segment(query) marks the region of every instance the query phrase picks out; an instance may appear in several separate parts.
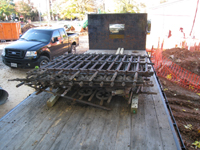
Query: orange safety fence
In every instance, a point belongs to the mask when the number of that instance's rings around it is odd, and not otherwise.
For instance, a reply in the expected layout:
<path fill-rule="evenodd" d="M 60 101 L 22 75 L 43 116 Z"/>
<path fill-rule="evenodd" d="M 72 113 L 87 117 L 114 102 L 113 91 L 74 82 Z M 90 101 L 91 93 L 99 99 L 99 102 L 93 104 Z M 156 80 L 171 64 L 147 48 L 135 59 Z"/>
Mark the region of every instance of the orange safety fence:
<path fill-rule="evenodd" d="M 197 75 L 183 68 L 171 61 L 167 58 L 163 56 L 162 55 L 162 45 L 160 49 L 158 45 L 158 49 L 154 50 L 152 47 L 151 54 L 151 60 L 154 64 L 154 67 L 156 72 L 158 76 L 163 77 L 183 87 L 198 93 L 200 93 L 200 76 Z"/>

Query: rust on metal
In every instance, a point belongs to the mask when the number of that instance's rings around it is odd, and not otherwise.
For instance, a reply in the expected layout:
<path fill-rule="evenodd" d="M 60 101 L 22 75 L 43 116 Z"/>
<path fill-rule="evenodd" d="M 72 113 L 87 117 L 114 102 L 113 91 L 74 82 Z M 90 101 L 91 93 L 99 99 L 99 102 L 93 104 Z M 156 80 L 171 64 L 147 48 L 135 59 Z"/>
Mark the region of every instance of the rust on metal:
<path fill-rule="evenodd" d="M 66 98 L 69 98 L 78 102 L 102 108 L 105 100 L 109 103 L 112 99 L 113 95 L 112 92 L 117 91 L 122 91 L 117 95 L 121 95 L 128 99 L 128 104 L 130 104 L 133 94 L 137 94 L 141 93 L 148 94 L 148 92 L 141 92 L 141 87 L 149 87 L 153 85 L 149 78 L 153 75 L 152 63 L 149 60 L 149 56 L 145 55 L 130 55 L 120 53 L 116 54 L 73 54 L 63 55 L 55 59 L 45 66 L 39 69 L 32 70 L 27 73 L 27 77 L 23 79 L 15 79 L 13 80 L 22 82 L 16 86 L 18 87 L 24 84 L 36 89 L 38 91 L 45 91 L 43 90 L 48 88 L 51 90 L 45 90 L 52 93 L 52 89 L 56 89 L 59 88 L 64 90 L 64 93 L 59 95 Z M 98 106 L 91 104 L 92 99 L 96 99 L 100 102 Z M 76 92 L 71 93 L 73 88 Z M 82 102 L 85 98 L 86 103 Z"/>

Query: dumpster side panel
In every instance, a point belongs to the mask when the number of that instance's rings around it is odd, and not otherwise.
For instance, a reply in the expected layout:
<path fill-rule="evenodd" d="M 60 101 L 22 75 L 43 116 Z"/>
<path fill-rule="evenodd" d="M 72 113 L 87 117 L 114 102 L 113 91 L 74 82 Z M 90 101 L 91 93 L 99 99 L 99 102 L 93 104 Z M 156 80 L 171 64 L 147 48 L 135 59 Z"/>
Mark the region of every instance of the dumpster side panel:
<path fill-rule="evenodd" d="M 20 22 L 16 22 L 15 24 L 15 22 L 11 23 L 7 22 L 9 23 L 2 22 L 4 23 L 0 23 L 0 33 L 1 31 L 0 36 L 0 40 L 15 40 L 19 39 L 19 35 L 21 34 L 21 29 Z"/>
<path fill-rule="evenodd" d="M 4 38 L 3 25 L 4 24 L 0 23 L 0 40 L 3 40 Z"/>

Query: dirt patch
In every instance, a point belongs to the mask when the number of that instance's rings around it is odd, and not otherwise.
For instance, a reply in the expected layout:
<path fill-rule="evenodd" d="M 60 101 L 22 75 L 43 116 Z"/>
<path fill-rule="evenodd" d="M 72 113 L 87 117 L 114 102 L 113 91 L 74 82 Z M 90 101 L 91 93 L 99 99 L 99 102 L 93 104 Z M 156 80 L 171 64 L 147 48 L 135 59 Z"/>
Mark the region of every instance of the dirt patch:
<path fill-rule="evenodd" d="M 164 78 L 160 77 L 160 80 L 168 100 L 174 116 L 182 137 L 182 138 L 187 149 L 190 150 L 194 149 L 194 146 L 191 144 L 196 141 L 200 141 L 200 96 L 196 93 L 190 91 L 181 87 L 175 83 L 172 82 Z M 189 51 L 186 49 L 175 48 L 173 49 L 168 49 L 164 51 L 163 52 L 163 56 L 167 57 L 168 58 L 175 63 L 184 68 L 198 75 L 200 75 L 200 52 L 193 52 Z"/>
<path fill-rule="evenodd" d="M 184 49 L 178 48 L 174 48 L 172 49 L 168 49 L 162 52 L 163 56 L 167 57 L 168 58 L 172 61 L 174 62 L 185 69 L 186 69 L 198 75 L 200 75 L 200 51 L 196 51 L 192 52 L 188 50 L 183 48 Z"/>
<path fill-rule="evenodd" d="M 28 29 L 36 27 L 38 27 L 32 24 L 27 24 L 25 25 L 21 28 L 22 34 L 24 34 Z"/>

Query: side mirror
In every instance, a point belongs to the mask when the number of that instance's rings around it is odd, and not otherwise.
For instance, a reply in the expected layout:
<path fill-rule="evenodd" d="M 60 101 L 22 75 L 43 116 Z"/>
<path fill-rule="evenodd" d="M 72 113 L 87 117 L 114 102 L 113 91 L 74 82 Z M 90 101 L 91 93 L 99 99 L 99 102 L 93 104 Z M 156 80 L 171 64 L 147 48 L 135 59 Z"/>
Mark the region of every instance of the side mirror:
<path fill-rule="evenodd" d="M 147 20 L 147 21 L 146 34 L 149 35 L 151 31 L 151 20 Z"/>
<path fill-rule="evenodd" d="M 53 36 L 51 39 L 52 44 L 53 43 L 55 42 L 55 41 Z"/>

